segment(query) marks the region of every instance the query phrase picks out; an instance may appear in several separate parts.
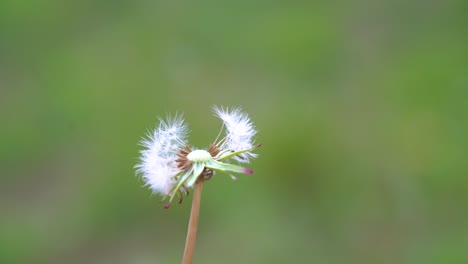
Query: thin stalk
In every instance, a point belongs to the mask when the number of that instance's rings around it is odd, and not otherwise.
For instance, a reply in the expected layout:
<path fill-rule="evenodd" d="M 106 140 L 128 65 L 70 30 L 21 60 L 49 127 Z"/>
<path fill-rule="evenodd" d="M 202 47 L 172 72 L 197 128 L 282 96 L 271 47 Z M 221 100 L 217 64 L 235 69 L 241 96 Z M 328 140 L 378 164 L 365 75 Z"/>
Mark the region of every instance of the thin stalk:
<path fill-rule="evenodd" d="M 191 213 L 188 228 L 185 247 L 182 264 L 192 264 L 193 257 L 194 253 L 198 226 L 199 214 L 201 197 L 203 185 L 203 180 L 199 180 L 195 183 L 192 204 Z"/>

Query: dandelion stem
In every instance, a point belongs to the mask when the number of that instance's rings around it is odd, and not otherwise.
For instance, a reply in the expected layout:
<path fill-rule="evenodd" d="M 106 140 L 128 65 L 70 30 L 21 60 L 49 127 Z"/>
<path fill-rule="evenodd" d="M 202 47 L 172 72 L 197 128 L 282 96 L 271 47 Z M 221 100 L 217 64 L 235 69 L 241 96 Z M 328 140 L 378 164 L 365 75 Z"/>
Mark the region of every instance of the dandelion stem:
<path fill-rule="evenodd" d="M 193 257 L 194 253 L 198 226 L 199 214 L 200 204 L 203 185 L 203 180 L 199 180 L 195 183 L 192 204 L 191 213 L 188 228 L 185 247 L 182 264 L 192 264 Z"/>

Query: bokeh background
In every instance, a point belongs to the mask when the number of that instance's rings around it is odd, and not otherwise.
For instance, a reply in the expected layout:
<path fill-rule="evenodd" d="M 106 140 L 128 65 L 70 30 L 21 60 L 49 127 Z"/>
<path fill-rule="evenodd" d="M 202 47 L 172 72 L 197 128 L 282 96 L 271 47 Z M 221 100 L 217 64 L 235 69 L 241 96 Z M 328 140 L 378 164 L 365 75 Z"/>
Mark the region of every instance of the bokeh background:
<path fill-rule="evenodd" d="M 467 1 L 283 1 L 61 1 L 29 1 L 1 0 L 0 5 L 0 174 L 0 263 L 180 263 L 192 198 L 165 211 L 134 171 L 141 137 L 157 125 L 157 117 L 182 111 L 191 129 L 191 145 L 205 147 L 214 139 L 220 126 L 211 109 L 213 105 L 240 106 L 251 115 L 259 131 L 257 142 L 264 143 L 259 156 L 250 166 L 257 172 L 251 176 L 240 176 L 236 183 L 223 175 L 216 175 L 204 188 L 195 263 L 468 263 L 468 157 L 467 152 L 468 44 Z"/>

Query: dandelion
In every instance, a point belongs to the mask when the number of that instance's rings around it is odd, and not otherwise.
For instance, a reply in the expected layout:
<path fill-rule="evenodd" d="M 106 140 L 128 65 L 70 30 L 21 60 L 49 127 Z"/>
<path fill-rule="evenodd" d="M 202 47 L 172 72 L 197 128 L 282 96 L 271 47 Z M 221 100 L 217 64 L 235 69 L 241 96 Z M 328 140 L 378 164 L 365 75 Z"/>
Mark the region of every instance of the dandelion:
<path fill-rule="evenodd" d="M 230 108 L 214 107 L 215 115 L 222 120 L 223 125 L 218 135 L 212 144 L 206 149 L 197 149 L 190 147 L 187 142 L 188 128 L 181 115 L 168 116 L 166 120 L 160 119 L 160 125 L 152 132 L 148 133 L 147 137 L 142 140 L 141 144 L 144 148 L 141 152 L 140 162 L 135 166 L 138 172 L 153 192 L 163 196 L 163 200 L 169 200 L 164 207 L 168 209 L 174 198 L 178 196 L 178 202 L 182 203 L 184 196 L 188 195 L 190 190 L 194 188 L 194 195 L 183 263 L 191 263 L 198 221 L 198 215 L 203 182 L 210 180 L 218 172 L 228 174 L 233 180 L 237 179 L 232 173 L 252 174 L 253 170 L 228 162 L 234 160 L 240 163 L 249 163 L 251 159 L 258 156 L 253 151 L 261 146 L 254 143 L 254 137 L 257 132 L 248 115 L 239 108 Z"/>
<path fill-rule="evenodd" d="M 247 163 L 258 155 L 251 152 L 261 145 L 254 145 L 253 141 L 256 131 L 249 117 L 238 108 L 232 109 L 214 107 L 214 112 L 223 122 L 223 126 L 214 143 L 206 150 L 190 148 L 187 141 L 188 128 L 181 115 L 176 115 L 172 118 L 167 116 L 167 122 L 160 118 L 160 126 L 142 140 L 141 145 L 145 147 L 141 152 L 141 158 L 140 163 L 136 165 L 137 172 L 141 174 L 145 182 L 154 192 L 162 195 L 170 201 L 164 206 L 168 208 L 176 195 L 179 197 L 179 203 L 183 202 L 183 198 L 198 180 L 207 181 L 213 176 L 215 172 L 252 174 L 253 170 L 226 162 L 231 158 L 239 162 Z M 224 129 L 225 136 L 219 139 Z M 236 176 L 230 175 L 234 180 Z"/>

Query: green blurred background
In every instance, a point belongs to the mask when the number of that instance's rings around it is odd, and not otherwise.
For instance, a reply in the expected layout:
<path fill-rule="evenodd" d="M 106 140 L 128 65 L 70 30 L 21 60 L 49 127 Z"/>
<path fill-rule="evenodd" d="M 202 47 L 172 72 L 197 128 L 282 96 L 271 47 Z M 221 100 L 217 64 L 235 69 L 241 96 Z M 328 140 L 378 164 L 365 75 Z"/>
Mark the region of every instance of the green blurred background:
<path fill-rule="evenodd" d="M 250 114 L 259 131 L 257 142 L 264 143 L 259 156 L 250 166 L 256 170 L 253 176 L 241 175 L 237 183 L 218 173 L 204 188 L 195 263 L 468 263 L 468 121 L 468 44 L 467 1 L 309 1 L 129 1 L 29 1 L 1 0 L 0 5 L 0 174 L 0 263 L 179 263 L 182 257 L 191 199 L 166 211 L 135 174 L 133 167 L 138 159 L 139 141 L 146 131 L 155 127 L 158 115 L 183 111 L 191 130 L 191 145 L 205 147 L 214 139 L 221 125 L 211 111 L 212 105 L 241 106 Z"/>

